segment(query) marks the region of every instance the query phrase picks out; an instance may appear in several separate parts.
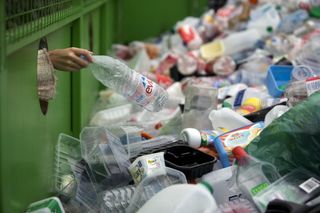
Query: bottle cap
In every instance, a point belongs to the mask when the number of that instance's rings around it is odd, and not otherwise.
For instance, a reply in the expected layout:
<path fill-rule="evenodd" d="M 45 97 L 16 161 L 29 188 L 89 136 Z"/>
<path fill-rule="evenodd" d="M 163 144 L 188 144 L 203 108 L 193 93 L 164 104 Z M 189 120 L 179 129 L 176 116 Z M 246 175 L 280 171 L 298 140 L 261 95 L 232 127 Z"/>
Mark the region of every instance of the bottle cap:
<path fill-rule="evenodd" d="M 248 156 L 248 154 L 242 147 L 238 146 L 234 148 L 233 148 L 232 152 L 235 157 L 238 161 L 243 157 Z"/>
<path fill-rule="evenodd" d="M 187 128 L 183 130 L 182 129 L 181 135 L 182 139 L 187 142 L 190 147 L 195 148 L 199 148 L 201 145 L 201 137 L 200 133 L 197 129 L 191 128 Z"/>

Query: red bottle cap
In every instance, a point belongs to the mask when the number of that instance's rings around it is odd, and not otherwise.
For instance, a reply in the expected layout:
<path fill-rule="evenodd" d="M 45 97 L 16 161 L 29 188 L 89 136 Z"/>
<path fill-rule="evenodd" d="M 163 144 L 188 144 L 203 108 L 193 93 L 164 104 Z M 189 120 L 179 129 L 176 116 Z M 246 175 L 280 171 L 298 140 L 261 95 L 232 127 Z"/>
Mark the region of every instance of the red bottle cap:
<path fill-rule="evenodd" d="M 232 152 L 235 157 L 238 161 L 243 157 L 248 156 L 248 154 L 242 147 L 238 146 L 234 148 L 233 148 Z"/>

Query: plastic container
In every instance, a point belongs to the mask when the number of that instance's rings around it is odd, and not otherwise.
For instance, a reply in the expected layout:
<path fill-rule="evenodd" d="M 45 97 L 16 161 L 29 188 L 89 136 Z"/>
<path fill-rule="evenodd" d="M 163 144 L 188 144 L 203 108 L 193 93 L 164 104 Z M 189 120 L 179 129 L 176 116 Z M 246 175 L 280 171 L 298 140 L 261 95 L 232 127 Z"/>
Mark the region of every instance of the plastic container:
<path fill-rule="evenodd" d="M 101 200 L 102 200 L 100 213 L 115 212 L 124 212 L 127 207 L 129 206 L 130 202 L 131 199 L 135 191 L 136 186 L 132 185 L 127 185 L 129 186 L 120 187 L 105 191 L 100 194 Z"/>
<path fill-rule="evenodd" d="M 309 15 L 307 11 L 300 9 L 299 9 L 283 17 L 281 22 L 278 28 L 279 31 L 287 34 L 291 34 L 294 30 L 302 26 L 304 23 L 309 17 Z"/>
<path fill-rule="evenodd" d="M 279 97 L 284 93 L 285 89 L 284 89 L 291 79 L 291 75 L 293 68 L 293 66 L 287 66 L 271 65 L 268 70 L 267 81 L 267 87 L 270 95 L 271 95 L 274 97 Z"/>
<path fill-rule="evenodd" d="M 305 65 L 299 65 L 294 67 L 291 74 L 292 74 L 292 81 L 294 81 L 305 80 L 312 77 L 316 77 L 317 76 L 315 72 L 309 67 Z"/>
<path fill-rule="evenodd" d="M 212 87 L 192 84 L 188 87 L 187 92 L 185 104 L 184 113 L 182 119 L 182 128 L 210 129 L 212 125 L 209 119 L 209 114 L 212 110 L 217 108 L 218 100 L 217 101 L 218 90 Z"/>
<path fill-rule="evenodd" d="M 90 169 L 98 183 L 103 181 L 107 179 L 115 185 L 127 184 L 131 181 L 131 177 L 127 169 L 130 165 L 129 157 L 124 147 L 118 138 L 105 128 L 101 127 L 84 127 L 80 134 L 80 137 L 82 156 L 86 161 L 89 165 Z"/>
<path fill-rule="evenodd" d="M 234 171 L 238 167 L 234 166 L 230 166 L 230 167 L 219 169 L 206 174 L 201 177 L 201 180 L 210 184 L 214 190 L 213 195 L 218 205 L 221 205 L 240 198 L 242 193 L 241 192 L 239 188 L 237 187 L 234 176 Z"/>
<path fill-rule="evenodd" d="M 66 198 L 70 198 L 74 196 L 76 192 L 76 181 L 71 167 L 68 161 L 77 162 L 82 159 L 81 156 L 80 141 L 77 139 L 70 136 L 64 134 L 60 134 L 58 139 L 58 143 L 56 147 L 55 158 L 55 189 L 58 194 L 63 196 Z"/>
<path fill-rule="evenodd" d="M 101 207 L 101 213 L 116 212 L 124 212 L 129 207 L 131 200 L 135 197 L 134 199 L 140 201 L 141 203 L 146 202 L 149 198 L 146 196 L 153 196 L 153 190 L 159 190 L 159 187 L 165 187 L 169 184 L 186 183 L 186 180 L 182 173 L 170 168 L 166 168 L 167 175 L 164 179 L 161 175 L 158 182 L 156 182 L 155 177 L 149 177 L 147 182 L 153 185 L 143 185 L 148 187 L 149 191 L 140 191 L 144 189 L 142 187 L 138 188 L 141 190 L 137 193 L 137 186 L 131 185 L 115 188 L 110 190 L 104 191 L 100 194 L 100 199 L 102 200 Z M 139 200 L 139 193 L 143 193 L 142 198 L 145 201 Z M 131 205 L 132 208 L 136 205 Z"/>
<path fill-rule="evenodd" d="M 182 143 L 179 141 L 177 136 L 169 135 L 163 135 L 165 136 L 161 136 L 148 140 L 142 141 L 138 143 L 135 143 L 127 145 L 125 147 L 131 159 L 146 153 L 151 153 L 152 150 L 155 150 L 163 147 L 172 146 L 172 144 Z"/>
<path fill-rule="evenodd" d="M 268 3 L 261 6 L 257 7 L 257 9 L 251 11 L 250 17 L 250 21 L 248 23 L 247 28 L 250 29 L 257 29 L 261 36 L 265 37 L 270 35 L 272 32 L 276 31 L 281 21 L 281 19 L 278 12 L 273 4 L 269 3 Z"/>
<path fill-rule="evenodd" d="M 176 184 L 180 184 L 187 183 L 187 181 L 185 175 L 181 172 L 174 169 L 168 168 L 166 168 L 167 174 L 165 175 L 157 176 L 153 176 L 145 179 L 136 187 L 135 192 L 131 200 L 130 199 L 130 204 L 128 208 L 127 207 L 126 212 L 131 213 L 136 212 L 149 200 L 160 191 L 165 188 L 172 185 Z"/>
<path fill-rule="evenodd" d="M 261 161 L 250 156 L 246 153 L 242 147 L 238 146 L 233 149 L 232 152 L 237 159 L 238 165 L 236 175 L 236 181 L 238 186 L 243 193 L 246 197 L 251 198 L 256 196 L 264 190 L 273 182 L 280 178 L 280 176 L 276 169 L 272 164 L 265 162 Z"/>
<path fill-rule="evenodd" d="M 309 67 L 310 68 L 311 68 L 315 75 L 319 76 L 320 74 L 320 58 L 319 60 L 320 54 L 320 35 L 315 34 L 310 40 L 307 40 L 307 42 L 302 48 L 299 52 L 298 56 L 296 57 L 294 62 L 296 66 L 297 65 L 304 65 Z"/>
<path fill-rule="evenodd" d="M 256 196 L 255 195 L 254 200 L 261 212 L 264 212 L 269 202 L 275 199 L 285 200 L 286 201 L 290 201 L 299 204 L 303 204 L 314 198 L 319 195 L 320 191 L 320 178 L 314 174 L 306 170 L 300 168 L 292 171 L 278 180 L 272 184 L 266 189 Z"/>
<path fill-rule="evenodd" d="M 118 106 L 117 106 L 96 112 L 90 121 L 90 125 L 93 126 L 102 126 L 107 127 L 113 125 L 114 125 L 128 121 L 133 110 L 132 104 L 126 104 Z"/>
<path fill-rule="evenodd" d="M 143 140 L 141 134 L 141 133 L 143 130 L 143 129 L 137 126 L 122 125 L 118 125 L 116 126 L 112 126 L 107 128 L 108 130 L 109 131 L 120 140 L 121 144 L 125 146 L 126 145 L 131 144 L 142 141 Z"/>
<path fill-rule="evenodd" d="M 65 211 L 63 207 L 59 198 L 55 197 L 49 197 L 51 198 L 44 199 L 31 204 L 30 204 L 25 212 L 26 213 L 65 213 Z"/>
<path fill-rule="evenodd" d="M 221 213 L 214 199 L 211 194 L 211 188 L 208 189 L 209 186 L 206 184 L 199 184 L 195 185 L 189 184 L 180 184 L 171 186 L 166 188 L 162 190 L 158 193 L 152 198 L 138 211 L 139 213 L 160 212 L 168 212 L 183 213 L 193 213 L 197 212 L 210 213 L 214 212 L 217 213 Z"/>
<path fill-rule="evenodd" d="M 107 56 L 93 56 L 93 63 L 90 63 L 89 68 L 92 72 L 96 79 L 106 86 L 112 89 L 126 97 L 127 99 L 132 101 L 148 110 L 153 111 L 160 111 L 168 99 L 168 95 L 164 89 L 155 83 L 139 73 L 131 69 L 126 65 L 118 60 L 112 58 Z"/>
<path fill-rule="evenodd" d="M 300 102 L 304 100 L 312 94 L 320 90 L 320 76 L 316 77 L 309 78 L 305 80 L 290 82 L 286 88 L 285 95 L 285 96 L 288 100 L 287 102 L 289 107 L 293 106 Z"/>
<path fill-rule="evenodd" d="M 222 133 L 236 129 L 252 124 L 252 122 L 242 116 L 234 111 L 228 108 L 222 108 L 218 110 L 212 110 L 209 115 L 209 118 L 212 123 L 212 126 L 214 130 L 220 132 L 218 133 Z"/>
<path fill-rule="evenodd" d="M 164 160 L 164 153 L 162 152 L 159 152 L 155 153 L 141 156 L 135 159 L 133 163 L 130 165 L 129 170 L 132 176 L 135 183 L 136 184 L 138 184 L 145 179 L 148 178 L 155 176 L 165 175 L 166 173 L 165 165 Z"/>
<path fill-rule="evenodd" d="M 212 171 L 213 167 L 217 160 L 216 158 L 198 150 L 184 145 L 179 145 L 175 146 L 169 147 L 164 150 L 165 154 L 164 155 L 166 166 L 183 172 L 186 176 L 188 180 L 190 180 L 201 177 L 202 175 Z"/>

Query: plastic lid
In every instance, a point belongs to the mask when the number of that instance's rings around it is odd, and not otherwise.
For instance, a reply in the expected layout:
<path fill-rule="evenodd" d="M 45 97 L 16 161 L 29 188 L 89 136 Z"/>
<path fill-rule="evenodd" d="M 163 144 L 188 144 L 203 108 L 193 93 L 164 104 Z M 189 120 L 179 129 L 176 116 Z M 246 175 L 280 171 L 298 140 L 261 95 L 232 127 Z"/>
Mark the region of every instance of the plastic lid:
<path fill-rule="evenodd" d="M 266 30 L 267 32 L 272 33 L 273 31 L 273 27 L 271 26 L 267 26 Z"/>
<path fill-rule="evenodd" d="M 199 148 L 201 145 L 201 137 L 200 133 L 197 129 L 191 128 L 187 128 L 183 130 L 182 129 L 181 135 L 182 139 L 187 142 L 190 147 L 195 148 Z"/>
<path fill-rule="evenodd" d="M 248 156 L 248 154 L 242 147 L 238 146 L 234 148 L 233 148 L 232 152 L 235 157 L 238 161 L 242 158 L 246 156 Z"/>

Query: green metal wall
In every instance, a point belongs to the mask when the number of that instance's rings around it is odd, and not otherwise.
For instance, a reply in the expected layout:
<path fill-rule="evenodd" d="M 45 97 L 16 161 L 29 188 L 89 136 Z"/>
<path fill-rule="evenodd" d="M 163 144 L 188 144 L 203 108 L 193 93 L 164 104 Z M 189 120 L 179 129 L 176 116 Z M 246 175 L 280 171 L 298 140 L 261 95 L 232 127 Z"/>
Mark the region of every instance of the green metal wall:
<path fill-rule="evenodd" d="M 196 16 L 200 15 L 205 9 L 207 2 L 206 0 L 163 0 L 159 1 L 151 0 L 123 0 L 119 2 L 118 20 L 119 30 L 119 41 L 124 42 L 129 42 L 135 40 L 139 40 L 148 38 L 156 36 L 160 34 L 171 29 L 177 21 L 191 15 Z"/>
<path fill-rule="evenodd" d="M 0 213 L 18 213 L 23 211 L 29 203 L 42 199 L 50 195 L 52 191 L 54 149 L 59 133 L 64 133 L 78 137 L 81 128 L 87 124 L 91 110 L 101 86 L 92 76 L 89 70 L 85 69 L 78 73 L 58 72 L 57 93 L 55 99 L 49 102 L 48 115 L 42 116 L 37 96 L 36 65 L 38 43 L 41 36 L 47 36 L 49 49 L 63 48 L 73 46 L 91 49 L 95 54 L 105 54 L 112 43 L 117 42 L 129 41 L 151 37 L 171 28 L 176 21 L 188 15 L 199 14 L 206 2 L 202 0 L 165 0 L 161 1 L 139 0 L 81 0 L 75 1 L 79 6 L 71 16 L 13 44 L 6 44 L 5 34 L 4 4 L 1 0 L 0 15 L 0 174 Z"/>

